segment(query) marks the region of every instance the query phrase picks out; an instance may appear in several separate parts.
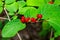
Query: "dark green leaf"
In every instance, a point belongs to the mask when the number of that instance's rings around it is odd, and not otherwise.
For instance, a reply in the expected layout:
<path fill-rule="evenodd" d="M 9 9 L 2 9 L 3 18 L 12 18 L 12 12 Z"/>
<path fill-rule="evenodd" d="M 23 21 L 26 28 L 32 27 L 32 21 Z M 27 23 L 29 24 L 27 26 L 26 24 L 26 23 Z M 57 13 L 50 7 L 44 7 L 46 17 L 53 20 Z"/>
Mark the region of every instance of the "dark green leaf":
<path fill-rule="evenodd" d="M 0 7 L 0 15 L 2 13 L 3 9 L 4 8 Z"/>
<path fill-rule="evenodd" d="M 20 31 L 24 29 L 26 26 L 26 25 L 22 23 L 19 19 L 15 19 L 17 20 L 13 20 L 7 23 L 2 30 L 2 37 L 11 37 L 15 36 L 18 31 L 20 30 Z"/>
<path fill-rule="evenodd" d="M 47 21 L 43 21 L 42 26 L 42 30 L 48 30 L 52 27 L 51 26 Z"/>
<path fill-rule="evenodd" d="M 2 21 L 0 21 L 0 29 L 2 29 Z"/>
<path fill-rule="evenodd" d="M 50 38 L 50 40 L 54 40 L 54 38 Z"/>
<path fill-rule="evenodd" d="M 38 34 L 42 37 L 45 37 L 50 30 L 51 28 L 50 24 L 46 21 L 44 20 L 42 24 L 42 31 Z"/>

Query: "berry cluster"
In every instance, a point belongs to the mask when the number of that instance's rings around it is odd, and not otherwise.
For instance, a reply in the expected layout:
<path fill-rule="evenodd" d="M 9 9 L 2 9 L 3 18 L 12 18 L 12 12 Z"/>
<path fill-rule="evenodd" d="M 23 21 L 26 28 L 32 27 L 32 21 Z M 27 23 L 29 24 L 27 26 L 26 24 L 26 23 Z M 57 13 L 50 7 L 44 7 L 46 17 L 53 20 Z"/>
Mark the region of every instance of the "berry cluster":
<path fill-rule="evenodd" d="M 22 20 L 20 21 L 24 23 L 27 22 L 25 23 L 32 21 L 30 22 L 35 22 L 38 21 L 34 18 L 29 18 L 31 17 L 25 18 L 23 15 L 20 20 Z M 42 14 L 37 14 L 37 19 L 41 19 L 42 18 Z"/>

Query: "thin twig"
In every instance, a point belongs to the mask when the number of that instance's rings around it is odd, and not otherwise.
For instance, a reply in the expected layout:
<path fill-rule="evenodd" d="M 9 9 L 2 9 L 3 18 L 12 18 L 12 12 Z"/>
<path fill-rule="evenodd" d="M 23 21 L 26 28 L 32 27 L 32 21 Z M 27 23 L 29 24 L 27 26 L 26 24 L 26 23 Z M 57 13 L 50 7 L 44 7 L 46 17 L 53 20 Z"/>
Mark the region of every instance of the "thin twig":
<path fill-rule="evenodd" d="M 0 19 L 5 20 L 9 20 L 7 18 L 1 17 L 0 18 Z"/>
<path fill-rule="evenodd" d="M 52 38 L 53 33 L 53 29 L 51 27 L 51 31 L 50 38 Z"/>
<path fill-rule="evenodd" d="M 4 9 L 5 11 L 9 21 L 11 21 L 9 15 L 6 10 L 4 7 Z"/>
<path fill-rule="evenodd" d="M 18 36 L 20 40 L 22 40 L 22 39 L 19 33 L 17 33 Z"/>
<path fill-rule="evenodd" d="M 5 11 L 9 21 L 11 21 L 11 20 L 8 13 L 4 7 L 4 9 Z M 19 34 L 18 32 L 17 35 L 19 39 L 20 40 L 22 40 L 20 35 Z"/>

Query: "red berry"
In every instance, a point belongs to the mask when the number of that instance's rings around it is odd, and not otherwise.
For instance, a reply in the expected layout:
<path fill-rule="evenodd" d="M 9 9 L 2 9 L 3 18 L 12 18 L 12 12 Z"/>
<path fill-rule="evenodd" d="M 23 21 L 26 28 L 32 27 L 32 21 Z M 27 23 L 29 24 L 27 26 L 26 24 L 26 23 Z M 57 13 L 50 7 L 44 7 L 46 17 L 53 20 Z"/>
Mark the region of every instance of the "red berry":
<path fill-rule="evenodd" d="M 25 18 L 25 22 L 29 22 L 30 18 Z"/>
<path fill-rule="evenodd" d="M 49 4 L 53 4 L 55 2 L 50 1 Z"/>
<path fill-rule="evenodd" d="M 36 19 L 35 18 L 31 18 L 31 22 L 36 22 Z"/>
<path fill-rule="evenodd" d="M 21 19 L 25 19 L 24 15 L 23 17 L 22 15 Z"/>
<path fill-rule="evenodd" d="M 25 18 L 24 20 L 22 17 L 21 22 L 25 22 Z"/>
<path fill-rule="evenodd" d="M 37 17 L 38 18 L 42 18 L 42 14 L 38 14 Z"/>

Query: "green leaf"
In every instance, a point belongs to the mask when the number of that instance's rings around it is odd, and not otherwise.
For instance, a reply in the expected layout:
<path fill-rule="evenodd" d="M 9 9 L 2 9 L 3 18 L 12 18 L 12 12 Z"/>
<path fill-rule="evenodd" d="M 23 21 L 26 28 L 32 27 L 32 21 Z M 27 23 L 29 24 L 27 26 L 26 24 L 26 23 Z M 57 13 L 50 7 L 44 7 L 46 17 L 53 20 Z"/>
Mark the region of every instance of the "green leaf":
<path fill-rule="evenodd" d="M 5 5 L 6 9 L 11 12 L 16 12 L 17 11 L 19 7 L 17 2 L 13 2 L 15 3 L 9 5 Z"/>
<path fill-rule="evenodd" d="M 30 6 L 40 6 L 44 5 L 49 1 L 51 0 L 27 0 L 27 5 Z"/>
<path fill-rule="evenodd" d="M 26 25 L 22 23 L 19 19 L 15 19 L 17 20 L 13 20 L 7 23 L 2 30 L 2 37 L 11 37 L 15 36 L 18 31 L 20 30 L 20 31 L 24 29 L 26 26 Z"/>
<path fill-rule="evenodd" d="M 60 37 L 60 31 L 56 31 L 54 34 L 54 36 L 56 39 L 59 35 Z"/>
<path fill-rule="evenodd" d="M 2 0 L 0 0 L 0 7 L 4 5 L 3 4 Z"/>
<path fill-rule="evenodd" d="M 9 15 L 14 15 L 16 13 L 12 12 L 9 12 Z"/>
<path fill-rule="evenodd" d="M 54 40 L 54 38 L 50 38 L 50 40 Z"/>
<path fill-rule="evenodd" d="M 27 0 L 27 5 L 34 6 L 39 6 L 41 3 L 41 5 L 44 4 L 44 0 Z"/>
<path fill-rule="evenodd" d="M 23 14 L 24 16 L 25 12 L 29 9 L 27 8 L 23 7 L 25 8 L 19 7 L 19 11 L 18 12 L 19 14 Z"/>
<path fill-rule="evenodd" d="M 36 18 L 36 17 L 38 13 L 37 14 L 37 9 L 32 7 L 25 7 L 29 9 L 25 12 L 24 16 L 27 17 L 33 18 L 32 17 Z"/>
<path fill-rule="evenodd" d="M 59 5 L 60 5 L 60 0 L 55 0 L 54 4 Z"/>
<path fill-rule="evenodd" d="M 13 16 L 12 18 L 13 20 L 17 19 L 18 16 Z"/>
<path fill-rule="evenodd" d="M 5 0 L 5 4 L 10 4 L 15 2 L 17 0 L 8 0 L 10 1 L 6 0 Z"/>
<path fill-rule="evenodd" d="M 24 15 L 26 17 L 31 17 L 32 19 L 32 17 L 36 18 L 37 13 L 37 9 L 33 7 L 23 7 L 25 8 L 20 8 L 19 13 Z"/>
<path fill-rule="evenodd" d="M 41 8 L 41 14 L 43 15 L 43 19 L 47 20 L 51 26 L 55 29 L 56 32 L 59 32 L 58 35 L 60 35 L 60 34 L 59 30 L 60 32 L 60 7 L 55 5 L 50 5 L 49 4 L 45 5 L 45 6 Z"/>
<path fill-rule="evenodd" d="M 17 1 L 17 2 L 19 5 L 19 7 L 22 7 L 26 5 L 26 2 L 24 1 Z"/>
<path fill-rule="evenodd" d="M 51 26 L 48 22 L 44 20 L 42 24 L 42 30 L 48 30 L 52 27 Z"/>
<path fill-rule="evenodd" d="M 42 30 L 43 31 L 39 32 L 39 34 L 41 37 L 45 37 L 50 30 L 51 29 L 51 25 L 46 21 L 44 20 L 42 24 Z"/>
<path fill-rule="evenodd" d="M 3 9 L 4 8 L 0 7 L 0 15 L 2 13 Z"/>

